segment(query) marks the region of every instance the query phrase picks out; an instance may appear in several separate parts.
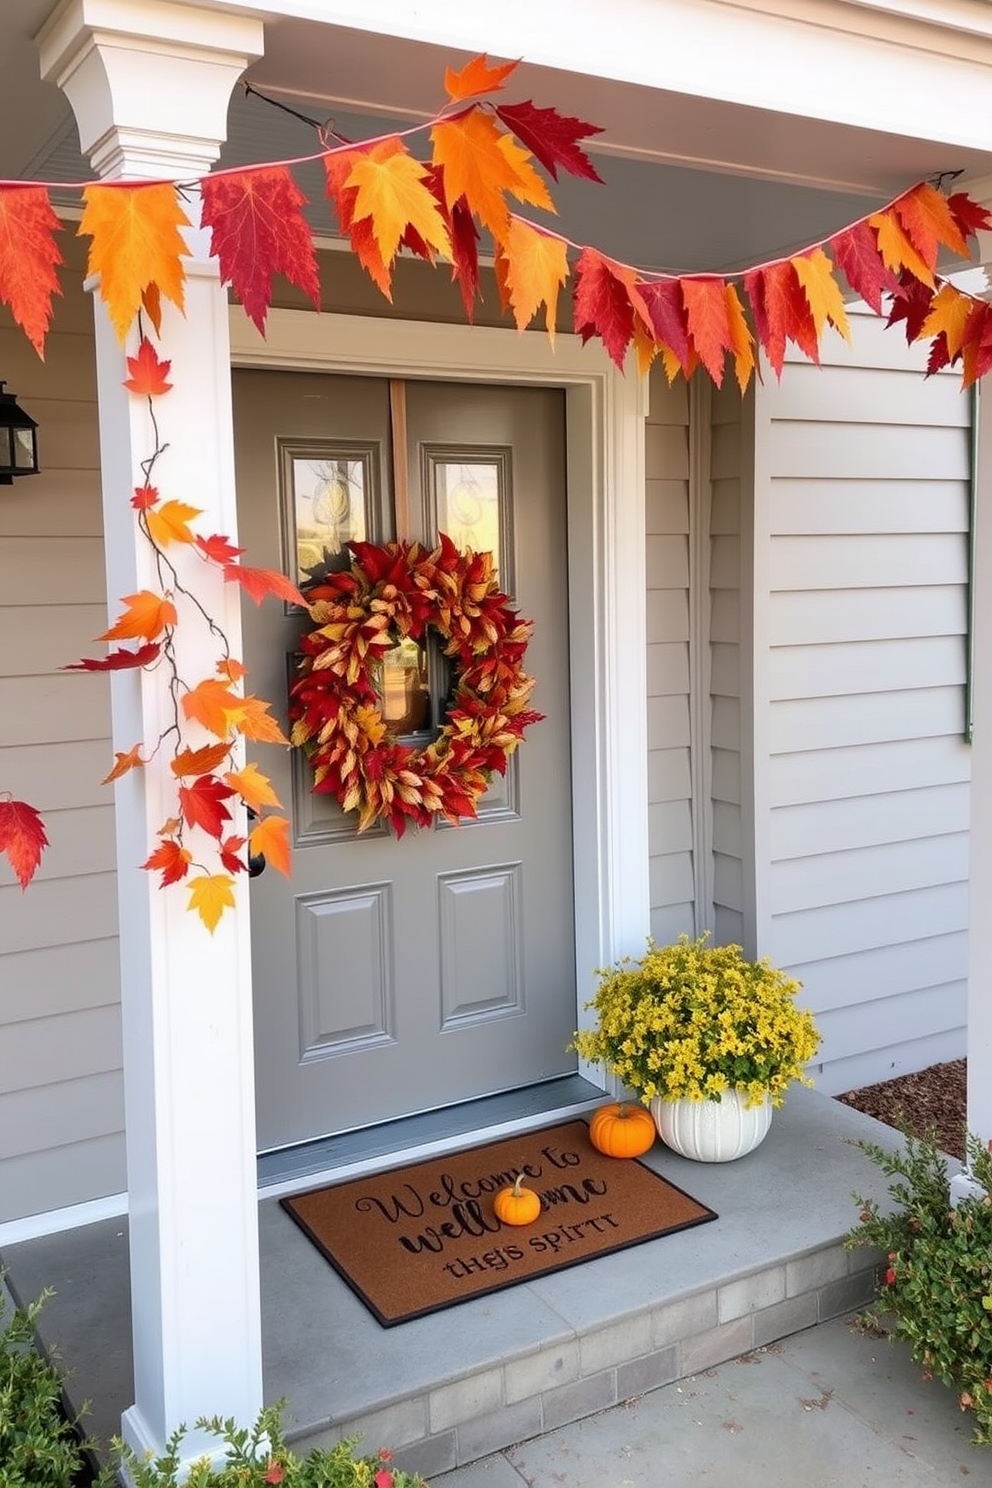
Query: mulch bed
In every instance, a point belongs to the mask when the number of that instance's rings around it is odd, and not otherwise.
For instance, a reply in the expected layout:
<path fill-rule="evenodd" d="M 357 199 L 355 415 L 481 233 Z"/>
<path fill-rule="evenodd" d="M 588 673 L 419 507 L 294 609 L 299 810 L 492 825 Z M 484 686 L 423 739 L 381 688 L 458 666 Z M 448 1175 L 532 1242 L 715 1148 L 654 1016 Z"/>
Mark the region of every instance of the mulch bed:
<path fill-rule="evenodd" d="M 908 1130 L 918 1137 L 935 1136 L 941 1150 L 962 1160 L 965 1154 L 967 1061 L 959 1060 L 933 1065 L 921 1071 L 850 1091 L 835 1097 L 840 1101 L 891 1126 Z"/>

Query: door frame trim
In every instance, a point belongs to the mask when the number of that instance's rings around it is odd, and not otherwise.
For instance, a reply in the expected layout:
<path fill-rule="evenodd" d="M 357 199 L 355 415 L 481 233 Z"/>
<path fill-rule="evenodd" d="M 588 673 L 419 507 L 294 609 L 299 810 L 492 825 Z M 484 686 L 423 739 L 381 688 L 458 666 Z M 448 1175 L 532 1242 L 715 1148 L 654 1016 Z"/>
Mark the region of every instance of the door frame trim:
<path fill-rule="evenodd" d="M 647 412 L 647 381 L 632 368 L 625 378 L 598 346 L 584 346 L 575 335 L 559 334 L 552 349 L 545 335 L 497 328 L 278 309 L 270 310 L 264 339 L 238 305 L 230 308 L 231 359 L 233 367 L 342 373 L 560 387 L 566 395 L 566 458 L 574 896 L 578 1027 L 590 1021 L 583 1007 L 595 987 L 594 971 L 622 955 L 639 956 L 650 928 L 646 663 L 646 553 L 644 423 Z M 582 1066 L 582 1074 L 605 1086 L 601 1067 Z"/>

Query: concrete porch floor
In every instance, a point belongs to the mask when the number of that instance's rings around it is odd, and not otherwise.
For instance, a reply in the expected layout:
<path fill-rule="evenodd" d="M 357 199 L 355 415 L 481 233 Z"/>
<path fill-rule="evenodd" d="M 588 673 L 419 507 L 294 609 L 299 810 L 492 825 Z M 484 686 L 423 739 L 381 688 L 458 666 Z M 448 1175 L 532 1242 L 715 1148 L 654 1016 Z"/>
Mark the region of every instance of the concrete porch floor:
<path fill-rule="evenodd" d="M 367 1449 L 393 1448 L 398 1464 L 434 1476 L 858 1308 L 873 1292 L 875 1255 L 843 1250 L 842 1239 L 857 1218 L 851 1193 L 883 1194 L 884 1178 L 853 1143 L 861 1136 L 894 1146 L 897 1133 L 818 1093 L 794 1087 L 761 1148 L 734 1164 L 691 1164 L 657 1143 L 646 1160 L 669 1179 L 718 1211 L 717 1221 L 384 1330 L 272 1198 L 259 1202 L 265 1400 L 287 1399 L 288 1438 L 297 1450 L 360 1433 Z M 6 1247 L 2 1257 L 15 1298 L 26 1302 L 48 1285 L 57 1293 L 42 1313 L 42 1340 L 56 1343 L 72 1376 L 70 1398 L 90 1401 L 89 1430 L 103 1442 L 118 1430 L 121 1411 L 132 1402 L 127 1221 L 116 1219 Z"/>

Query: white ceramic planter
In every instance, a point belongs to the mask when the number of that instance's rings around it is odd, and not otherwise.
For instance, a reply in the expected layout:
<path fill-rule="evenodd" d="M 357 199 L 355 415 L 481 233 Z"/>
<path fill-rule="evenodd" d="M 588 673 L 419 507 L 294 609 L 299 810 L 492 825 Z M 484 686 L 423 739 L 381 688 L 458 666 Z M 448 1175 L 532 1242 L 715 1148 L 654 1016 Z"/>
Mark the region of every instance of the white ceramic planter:
<path fill-rule="evenodd" d="M 743 1099 L 734 1089 L 723 1093 L 720 1101 L 693 1101 L 686 1099 L 670 1102 L 652 1099 L 651 1109 L 659 1134 L 666 1145 L 684 1157 L 703 1162 L 725 1162 L 739 1158 L 755 1149 L 765 1137 L 770 1127 L 773 1109 L 769 1096 L 761 1105 L 746 1107 Z"/>

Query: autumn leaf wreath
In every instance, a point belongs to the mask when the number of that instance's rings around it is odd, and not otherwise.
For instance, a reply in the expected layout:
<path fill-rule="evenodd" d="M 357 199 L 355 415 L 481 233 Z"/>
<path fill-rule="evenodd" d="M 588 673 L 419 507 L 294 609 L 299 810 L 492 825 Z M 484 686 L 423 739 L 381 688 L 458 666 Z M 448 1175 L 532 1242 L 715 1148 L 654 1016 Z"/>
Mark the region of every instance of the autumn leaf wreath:
<path fill-rule="evenodd" d="M 416 543 L 349 543 L 353 559 L 348 570 L 328 573 L 304 590 L 314 627 L 303 635 L 297 674 L 290 687 L 291 740 L 307 752 L 317 793 L 331 793 L 345 811 L 357 810 L 359 832 L 384 819 L 400 837 L 409 822 L 426 827 L 437 814 L 453 823 L 472 817 L 494 771 L 503 774 L 527 727 L 544 717 L 527 707 L 535 682 L 523 669 L 532 623 L 521 619 L 497 583 L 493 554 L 460 550 L 443 533 L 431 552 Z M 435 632 L 451 665 L 451 686 L 440 729 L 425 747 L 400 741 L 385 724 L 375 673 L 387 654 L 404 641 L 421 642 Z"/>

